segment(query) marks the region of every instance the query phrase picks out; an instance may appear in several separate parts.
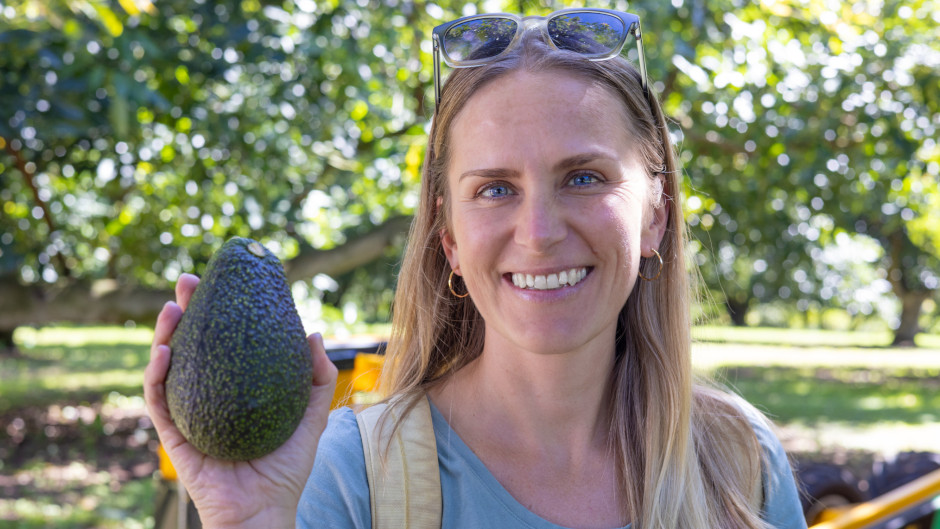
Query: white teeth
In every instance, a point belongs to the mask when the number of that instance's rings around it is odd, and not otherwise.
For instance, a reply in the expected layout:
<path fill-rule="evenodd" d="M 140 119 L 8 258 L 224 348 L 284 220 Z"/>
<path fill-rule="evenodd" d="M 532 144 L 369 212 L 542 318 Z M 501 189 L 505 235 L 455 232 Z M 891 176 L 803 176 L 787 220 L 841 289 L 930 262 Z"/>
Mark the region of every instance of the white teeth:
<path fill-rule="evenodd" d="M 562 271 L 556 274 L 540 275 L 536 275 L 517 273 L 512 273 L 512 281 L 515 286 L 526 289 L 547 290 L 556 289 L 568 286 L 573 286 L 586 277 L 587 273 L 587 268 L 581 268 Z"/>
<path fill-rule="evenodd" d="M 559 280 L 557 274 L 551 274 L 547 276 L 546 284 L 548 289 L 554 289 L 559 287 Z"/>

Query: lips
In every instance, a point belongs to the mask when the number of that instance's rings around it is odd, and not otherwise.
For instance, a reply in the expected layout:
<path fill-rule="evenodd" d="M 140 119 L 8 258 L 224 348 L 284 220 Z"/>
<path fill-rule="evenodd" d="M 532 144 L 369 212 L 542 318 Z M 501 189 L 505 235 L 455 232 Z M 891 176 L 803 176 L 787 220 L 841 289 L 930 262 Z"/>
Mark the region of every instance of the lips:
<path fill-rule="evenodd" d="M 553 290 L 575 285 L 584 279 L 588 273 L 588 269 L 584 267 L 580 268 L 575 268 L 545 275 L 537 275 L 522 273 L 511 273 L 511 280 L 516 287 L 524 289 L 539 290 Z"/>

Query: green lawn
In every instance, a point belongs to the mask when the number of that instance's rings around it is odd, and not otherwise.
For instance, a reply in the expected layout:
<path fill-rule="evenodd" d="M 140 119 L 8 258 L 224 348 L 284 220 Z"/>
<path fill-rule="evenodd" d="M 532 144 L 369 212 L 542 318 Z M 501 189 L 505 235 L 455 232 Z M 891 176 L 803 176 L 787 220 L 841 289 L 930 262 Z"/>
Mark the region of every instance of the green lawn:
<path fill-rule="evenodd" d="M 144 410 L 141 392 L 142 374 L 149 357 L 150 330 L 109 327 L 58 327 L 18 330 L 15 337 L 23 356 L 0 359 L 0 488 L 0 528 L 154 527 L 155 494 L 160 483 L 156 477 L 156 441 Z M 889 334 L 795 330 L 704 327 L 694 329 L 693 361 L 700 372 L 737 391 L 798 437 L 814 437 L 817 449 L 825 450 L 848 439 L 880 439 L 874 450 L 902 449 L 940 421 L 940 336 L 919 336 L 917 349 L 892 349 Z"/>
<path fill-rule="evenodd" d="M 25 328 L 18 329 L 14 337 L 23 354 L 22 358 L 0 359 L 0 382 L 2 389 L 0 396 L 0 415 L 25 405 L 36 406 L 61 402 L 76 403 L 92 401 L 113 391 L 129 394 L 140 394 L 143 370 L 149 359 L 149 344 L 152 337 L 152 329 L 125 329 L 117 327 L 85 327 L 67 328 L 53 327 L 40 330 Z"/>

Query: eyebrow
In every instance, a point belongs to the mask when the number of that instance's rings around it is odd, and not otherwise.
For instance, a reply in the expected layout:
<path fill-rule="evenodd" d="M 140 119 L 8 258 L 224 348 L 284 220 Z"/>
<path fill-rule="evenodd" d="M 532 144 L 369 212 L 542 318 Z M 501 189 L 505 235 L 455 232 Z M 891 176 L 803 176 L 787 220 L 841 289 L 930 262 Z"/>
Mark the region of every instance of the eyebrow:
<path fill-rule="evenodd" d="M 618 158 L 607 153 L 596 151 L 589 152 L 578 154 L 564 159 L 557 164 L 556 164 L 555 168 L 559 170 L 563 170 L 575 168 L 587 164 L 596 160 L 605 160 L 614 161 Z"/>
<path fill-rule="evenodd" d="M 615 161 L 617 158 L 607 153 L 596 151 L 581 153 L 571 156 L 560 161 L 554 166 L 554 170 L 568 170 L 585 165 L 596 160 L 606 160 Z M 473 176 L 491 179 L 510 179 L 518 177 L 518 172 L 510 169 L 494 168 L 488 168 L 486 169 L 473 169 L 466 171 L 459 176 L 458 181 L 468 177 Z"/>

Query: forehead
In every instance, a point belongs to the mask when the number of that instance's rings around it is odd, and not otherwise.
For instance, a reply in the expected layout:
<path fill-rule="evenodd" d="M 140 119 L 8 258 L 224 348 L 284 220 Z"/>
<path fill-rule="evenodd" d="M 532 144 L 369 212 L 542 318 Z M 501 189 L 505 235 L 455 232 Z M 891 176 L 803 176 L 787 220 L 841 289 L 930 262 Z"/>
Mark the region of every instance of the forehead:
<path fill-rule="evenodd" d="M 470 97 L 451 125 L 451 164 L 486 159 L 537 154 L 548 156 L 570 154 L 574 151 L 595 150 L 615 150 L 625 156 L 635 153 L 636 142 L 631 131 L 631 118 L 628 114 L 626 106 L 612 89 L 602 84 L 581 78 L 566 72 L 543 72 L 535 73 L 518 71 L 491 81 Z"/>

